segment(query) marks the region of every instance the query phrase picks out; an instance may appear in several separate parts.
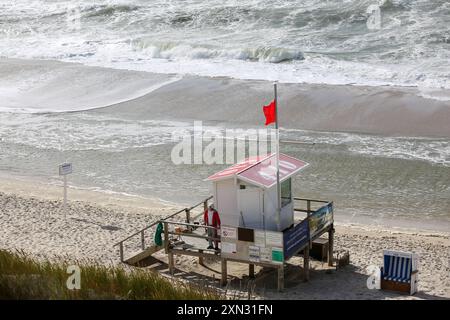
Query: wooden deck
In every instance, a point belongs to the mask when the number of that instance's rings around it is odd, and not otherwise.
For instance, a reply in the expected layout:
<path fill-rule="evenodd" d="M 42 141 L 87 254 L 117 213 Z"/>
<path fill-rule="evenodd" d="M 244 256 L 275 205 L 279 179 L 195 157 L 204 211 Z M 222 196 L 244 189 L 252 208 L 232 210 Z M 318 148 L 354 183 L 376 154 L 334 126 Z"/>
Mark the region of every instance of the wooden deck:
<path fill-rule="evenodd" d="M 199 223 L 199 218 L 203 216 L 203 212 L 208 206 L 208 202 L 213 198 L 211 196 L 191 207 L 182 209 L 157 221 L 114 244 L 114 246 L 119 248 L 120 261 L 128 264 L 135 265 L 140 261 L 165 248 L 162 245 L 161 247 L 154 245 L 153 240 L 157 225 L 161 222 L 171 219 L 183 217 L 186 222 L 195 224 L 195 222 Z M 131 256 L 125 252 L 127 242 L 136 241 L 137 237 L 140 242 L 139 252 L 131 252 Z M 146 233 L 150 235 L 150 240 L 152 245 L 146 247 Z M 194 226 L 198 228 L 198 225 Z"/>
<path fill-rule="evenodd" d="M 173 275 L 175 268 L 174 255 L 184 255 L 198 257 L 200 265 L 203 265 L 204 258 L 217 259 L 221 261 L 221 285 L 227 285 L 227 261 L 234 261 L 242 263 L 248 263 L 249 267 L 249 276 L 254 278 L 254 269 L 255 265 L 265 267 L 276 268 L 278 271 L 278 290 L 284 290 L 284 263 L 277 265 L 266 263 L 245 261 L 222 257 L 219 251 L 208 249 L 208 240 L 220 240 L 215 238 L 209 237 L 207 235 L 206 229 L 211 227 L 202 225 L 203 213 L 208 207 L 208 202 L 213 198 L 210 197 L 197 204 L 189 208 L 185 208 L 165 217 L 145 228 L 114 244 L 119 247 L 120 258 L 122 262 L 135 266 L 139 266 L 140 262 L 148 258 L 157 252 L 164 250 L 168 257 L 168 262 L 169 272 Z M 295 254 L 303 251 L 304 271 L 304 280 L 309 281 L 310 250 L 313 241 L 325 233 L 328 233 L 328 265 L 333 266 L 333 256 L 334 224 L 332 223 L 309 238 L 309 241 L 302 246 L 297 248 Z M 145 246 L 145 232 L 150 233 L 160 222 L 164 225 L 163 245 L 159 246 L 155 245 Z M 301 222 L 307 219 L 319 209 L 313 208 L 313 204 L 319 207 L 325 203 L 330 204 L 328 201 L 294 198 L 295 200 L 306 203 L 306 208 L 296 208 L 294 212 L 306 214 L 306 218 L 296 221 Z M 136 238 L 140 237 L 141 246 L 139 253 L 134 253 L 127 259 L 124 250 L 126 242 Z"/>

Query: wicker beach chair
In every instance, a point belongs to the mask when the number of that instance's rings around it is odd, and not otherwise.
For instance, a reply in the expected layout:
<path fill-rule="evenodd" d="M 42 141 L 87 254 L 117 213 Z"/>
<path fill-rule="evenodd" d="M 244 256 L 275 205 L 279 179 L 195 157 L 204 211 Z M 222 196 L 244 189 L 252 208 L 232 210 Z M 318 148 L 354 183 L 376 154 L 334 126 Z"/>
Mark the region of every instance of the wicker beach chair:
<path fill-rule="evenodd" d="M 386 250 L 383 251 L 384 263 L 381 272 L 381 289 L 406 293 L 412 295 L 417 292 L 418 272 L 418 255 L 413 253 L 409 253 Z"/>

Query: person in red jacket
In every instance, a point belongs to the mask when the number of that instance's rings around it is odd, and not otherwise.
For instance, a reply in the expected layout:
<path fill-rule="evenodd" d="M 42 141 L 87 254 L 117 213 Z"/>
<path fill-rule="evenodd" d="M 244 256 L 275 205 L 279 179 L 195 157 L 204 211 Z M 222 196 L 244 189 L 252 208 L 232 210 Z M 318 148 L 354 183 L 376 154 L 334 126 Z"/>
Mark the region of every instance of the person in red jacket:
<path fill-rule="evenodd" d="M 211 226 L 215 228 L 207 228 L 207 232 L 209 238 L 210 237 L 218 238 L 218 229 L 220 229 L 221 222 L 220 219 L 218 212 L 214 209 L 214 205 L 212 203 L 206 211 L 205 209 L 204 216 L 204 224 L 207 226 Z M 215 247 L 213 247 L 213 241 L 212 239 L 208 239 L 209 243 L 208 249 L 212 249 L 219 250 L 218 245 L 218 241 L 214 239 Z"/>

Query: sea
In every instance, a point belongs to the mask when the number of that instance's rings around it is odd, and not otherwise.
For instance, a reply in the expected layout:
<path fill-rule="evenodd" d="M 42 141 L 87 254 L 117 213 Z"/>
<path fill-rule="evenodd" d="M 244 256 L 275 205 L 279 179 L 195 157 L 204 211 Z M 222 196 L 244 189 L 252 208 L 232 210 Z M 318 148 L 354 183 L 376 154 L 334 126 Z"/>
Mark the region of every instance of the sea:
<path fill-rule="evenodd" d="M 421 128 L 399 131 L 352 126 L 352 130 L 290 122 L 280 123 L 281 151 L 311 164 L 295 178 L 294 193 L 299 196 L 334 201 L 337 222 L 434 230 L 450 232 L 450 135 L 445 123 L 450 124 L 450 81 L 450 1 L 446 0 L 178 0 L 60 0 L 0 0 L 0 172 L 59 185 L 58 165 L 63 162 L 73 162 L 74 170 L 68 182 L 74 188 L 160 199 L 186 206 L 210 195 L 209 183 L 203 180 L 227 164 L 173 164 L 171 153 L 176 143 L 173 136 L 194 135 L 193 122 L 202 118 L 203 128 L 220 136 L 229 128 L 244 130 L 265 128 L 262 119 L 245 116 L 248 110 L 257 110 L 272 99 L 272 83 L 277 81 L 280 93 L 280 113 L 284 103 L 294 103 L 288 98 L 309 86 L 328 89 L 363 88 L 410 92 L 421 102 L 414 106 L 414 113 L 438 122 L 443 134 L 428 134 Z M 376 118 L 388 111 L 379 93 L 365 94 L 362 89 L 353 96 L 375 101 L 366 116 Z M 330 94 L 327 115 L 333 121 L 333 105 L 351 105 L 351 98 L 343 102 Z M 307 107 L 310 119 L 321 100 L 311 98 L 297 103 Z M 301 118 L 304 114 L 292 111 L 285 118 Z"/>

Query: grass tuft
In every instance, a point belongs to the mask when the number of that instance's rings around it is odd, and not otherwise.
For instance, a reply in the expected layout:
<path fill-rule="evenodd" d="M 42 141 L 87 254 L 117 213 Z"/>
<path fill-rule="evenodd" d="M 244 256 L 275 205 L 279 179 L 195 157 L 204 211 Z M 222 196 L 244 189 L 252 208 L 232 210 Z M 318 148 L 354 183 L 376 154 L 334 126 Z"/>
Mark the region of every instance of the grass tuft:
<path fill-rule="evenodd" d="M 219 293 L 215 288 L 204 285 L 200 286 L 175 280 L 166 279 L 154 271 L 139 269 L 130 271 L 117 266 L 106 266 L 93 262 L 70 262 L 67 258 L 63 261 L 53 262 L 46 260 L 38 260 L 21 251 L 12 252 L 0 249 L 0 299 L 56 299 L 60 300 L 75 299 L 122 299 L 145 300 L 202 300 L 225 299 L 224 295 Z M 66 283 L 69 275 L 66 268 L 71 265 L 77 265 L 81 271 L 81 288 L 77 290 L 68 290 Z"/>

